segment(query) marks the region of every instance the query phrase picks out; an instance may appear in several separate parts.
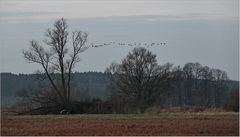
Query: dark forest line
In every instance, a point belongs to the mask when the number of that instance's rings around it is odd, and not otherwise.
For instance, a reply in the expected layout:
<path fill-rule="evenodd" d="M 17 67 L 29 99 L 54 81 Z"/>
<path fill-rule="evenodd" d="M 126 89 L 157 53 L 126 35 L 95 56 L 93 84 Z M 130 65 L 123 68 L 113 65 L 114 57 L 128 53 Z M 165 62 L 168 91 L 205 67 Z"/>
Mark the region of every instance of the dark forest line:
<path fill-rule="evenodd" d="M 50 84 L 47 79 L 43 80 L 39 79 L 39 75 L 37 74 L 21 74 L 5 73 L 1 73 L 1 89 L 2 105 L 9 105 L 15 102 L 18 98 L 18 97 L 17 93 L 22 91 L 25 90 L 29 92 L 33 92 L 40 88 Z M 72 84 L 74 86 L 75 92 L 73 95 L 85 98 L 85 97 L 98 98 L 104 98 L 106 93 L 106 88 L 109 81 L 108 75 L 105 74 L 101 72 L 75 72 L 73 75 L 74 80 Z M 45 74 L 41 74 L 42 76 Z"/>
<path fill-rule="evenodd" d="M 22 74 L 24 73 L 16 74 L 8 72 L 2 72 L 1 74 L 0 72 L 1 78 L 1 96 L 6 97 L 11 97 L 15 96 L 17 91 L 24 89 L 28 90 L 32 90 L 35 88 L 39 88 L 37 87 L 42 85 L 40 84 L 43 84 L 38 82 L 41 81 L 36 78 L 36 74 Z M 109 82 L 109 77 L 110 76 L 105 73 L 101 72 L 76 72 L 73 74 L 74 80 L 74 86 L 77 86 L 77 88 L 83 88 L 84 90 L 88 89 L 91 96 L 94 97 L 104 97 L 106 92 L 106 87 Z M 228 80 L 227 83 L 229 88 L 230 89 L 225 92 L 229 92 L 233 89 L 238 89 L 239 87 L 239 81 L 232 80 Z M 102 88 L 96 88 L 98 84 Z"/>
<path fill-rule="evenodd" d="M 74 88 L 73 92 L 73 96 L 75 100 L 82 102 L 89 102 L 93 100 L 105 100 L 109 99 L 109 93 L 107 90 L 110 80 L 110 75 L 102 72 L 76 72 L 72 75 L 74 79 L 72 84 Z M 3 107 L 12 105 L 20 99 L 19 93 L 21 97 L 21 92 L 25 91 L 29 92 L 33 92 L 40 88 L 45 86 L 49 84 L 47 80 L 43 80 L 39 79 L 39 75 L 35 74 L 21 74 L 5 73 L 1 73 L 1 103 Z M 222 100 L 219 106 L 223 106 L 226 100 L 233 90 L 239 89 L 239 81 L 228 80 L 226 81 L 227 89 L 223 91 L 222 95 Z M 170 92 L 168 91 L 167 97 L 164 104 L 167 104 L 171 106 L 180 106 L 179 101 L 177 95 L 179 88 L 173 88 Z M 200 80 L 195 80 L 195 82 L 200 82 Z M 190 103 L 186 105 L 191 105 Z M 183 83 L 183 81 L 180 82 Z M 185 89 L 180 89 L 183 90 Z"/>

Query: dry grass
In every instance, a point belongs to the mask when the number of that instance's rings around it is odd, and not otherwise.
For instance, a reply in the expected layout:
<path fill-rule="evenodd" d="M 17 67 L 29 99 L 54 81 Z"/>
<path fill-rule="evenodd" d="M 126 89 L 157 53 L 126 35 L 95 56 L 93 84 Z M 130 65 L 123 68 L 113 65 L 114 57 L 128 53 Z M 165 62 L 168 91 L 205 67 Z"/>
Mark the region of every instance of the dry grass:
<path fill-rule="evenodd" d="M 3 116 L 1 122 L 1 135 L 69 135 L 104 135 L 151 135 L 220 135 L 225 136 L 232 135 L 239 136 L 239 113 L 231 113 L 221 112 L 219 113 L 193 113 L 189 114 L 177 113 L 149 114 L 142 114 L 120 115 L 75 115 L 59 115 L 21 116 Z"/>

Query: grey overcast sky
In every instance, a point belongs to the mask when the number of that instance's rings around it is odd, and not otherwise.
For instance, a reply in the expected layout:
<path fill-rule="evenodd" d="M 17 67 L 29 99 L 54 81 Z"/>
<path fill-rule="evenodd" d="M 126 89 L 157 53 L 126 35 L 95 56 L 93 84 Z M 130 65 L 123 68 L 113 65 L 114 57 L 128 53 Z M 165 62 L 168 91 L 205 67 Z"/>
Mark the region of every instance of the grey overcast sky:
<path fill-rule="evenodd" d="M 45 32 L 47 28 L 52 27 L 54 20 L 63 17 L 67 19 L 70 30 L 80 29 L 89 33 L 89 42 L 100 43 L 113 41 L 120 42 L 166 42 L 167 46 L 162 46 L 148 47 L 148 49 L 157 55 L 159 64 L 163 64 L 167 62 L 182 66 L 188 62 L 198 62 L 204 65 L 225 70 L 231 79 L 239 80 L 239 17 L 238 0 L 0 0 L 0 42 L 1 72 L 24 73 L 33 73 L 40 66 L 24 62 L 22 54 L 22 50 L 28 48 L 30 39 L 42 40 Z M 89 71 L 104 71 L 107 66 L 113 61 L 120 62 L 133 47 L 128 47 L 110 46 L 112 47 L 91 48 L 84 52 L 81 56 L 82 61 L 76 66 L 75 70 L 80 72 Z"/>

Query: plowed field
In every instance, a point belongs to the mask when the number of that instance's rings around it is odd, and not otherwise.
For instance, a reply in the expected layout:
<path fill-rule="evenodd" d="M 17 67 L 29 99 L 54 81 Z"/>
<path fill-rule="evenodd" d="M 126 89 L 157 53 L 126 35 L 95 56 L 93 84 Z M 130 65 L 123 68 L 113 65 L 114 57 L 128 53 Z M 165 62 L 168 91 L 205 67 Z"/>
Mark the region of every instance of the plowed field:
<path fill-rule="evenodd" d="M 65 116 L 59 115 L 31 116 L 2 116 L 1 121 L 1 135 L 69 135 L 67 136 L 75 135 L 79 136 L 82 135 L 126 135 L 193 135 L 220 135 L 224 136 L 228 135 L 232 135 L 239 136 L 239 122 L 238 113 L 230 114 L 215 114 L 151 114 L 153 115 L 148 114 L 140 115 L 142 114 L 132 115 L 63 115 Z"/>

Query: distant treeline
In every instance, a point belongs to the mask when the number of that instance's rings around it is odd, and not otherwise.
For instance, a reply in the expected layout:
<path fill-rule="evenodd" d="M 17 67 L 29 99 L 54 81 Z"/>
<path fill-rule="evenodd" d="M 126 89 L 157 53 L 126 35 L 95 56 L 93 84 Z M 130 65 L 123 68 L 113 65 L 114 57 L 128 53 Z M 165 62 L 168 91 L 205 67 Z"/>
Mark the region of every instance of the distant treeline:
<path fill-rule="evenodd" d="M 14 103 L 19 99 L 18 94 L 20 92 L 24 90 L 24 91 L 29 92 L 34 92 L 39 89 L 46 86 L 51 86 L 48 80 L 49 79 L 44 79 L 44 75 L 39 76 L 39 74 L 21 74 L 5 73 L 1 73 L 1 98 L 2 96 L 1 104 L 6 106 L 10 105 Z M 77 72 L 73 74 L 73 83 L 72 83 L 74 90 L 72 94 L 74 98 L 78 98 L 78 100 L 82 100 L 88 98 L 99 98 L 104 99 L 106 95 L 106 88 L 109 81 L 108 75 L 105 74 L 101 72 L 87 72 L 79 73 Z"/>
<path fill-rule="evenodd" d="M 227 75 L 227 73 L 219 69 L 211 68 L 207 66 L 204 66 L 198 63 L 187 63 L 182 67 L 173 65 L 169 63 L 162 65 L 157 65 L 154 54 L 152 55 L 143 48 L 133 49 L 133 53 L 129 53 L 127 57 L 123 60 L 121 64 L 112 64 L 107 70 L 108 74 L 111 75 L 111 80 L 108 89 L 111 103 L 115 104 L 114 110 L 118 113 L 128 113 L 129 111 L 136 112 L 144 112 L 150 108 L 158 108 L 181 107 L 199 107 L 198 111 L 202 111 L 207 108 L 222 108 L 233 111 L 239 111 L 239 82 L 230 81 Z"/>
<path fill-rule="evenodd" d="M 186 77 L 180 77 L 180 79 L 172 81 L 168 81 L 171 83 L 171 88 L 166 89 L 163 93 L 153 96 L 156 98 L 151 101 L 156 101 L 152 105 L 164 107 L 183 106 L 193 106 L 216 107 L 223 107 L 227 100 L 234 90 L 239 90 L 239 82 L 230 80 L 224 81 L 224 87 L 218 87 L 221 89 L 216 89 L 217 87 L 217 82 L 200 79 L 193 77 L 188 78 Z M 130 104 L 123 98 L 113 94 L 109 89 L 109 85 L 111 77 L 109 74 L 100 72 L 86 72 L 82 73 L 76 72 L 73 76 L 74 79 L 72 84 L 74 88 L 72 96 L 74 100 L 78 102 L 83 102 L 77 105 L 82 106 L 81 113 L 87 112 L 90 113 L 106 113 L 109 111 L 116 113 L 128 113 L 126 112 L 133 109 L 123 106 Z M 1 73 L 1 102 L 2 106 L 8 106 L 13 104 L 20 99 L 21 93 L 23 91 L 29 92 L 33 92 L 42 87 L 48 85 L 50 86 L 47 80 L 43 80 L 36 74 L 23 74 Z M 182 68 L 179 68 L 178 72 L 179 76 L 183 76 L 184 73 Z M 95 110 L 95 105 L 99 105 L 105 109 L 99 110 Z M 185 67 L 190 65 L 188 62 Z M 108 105 L 101 106 L 106 103 Z M 93 102 L 93 106 L 91 105 Z"/>

